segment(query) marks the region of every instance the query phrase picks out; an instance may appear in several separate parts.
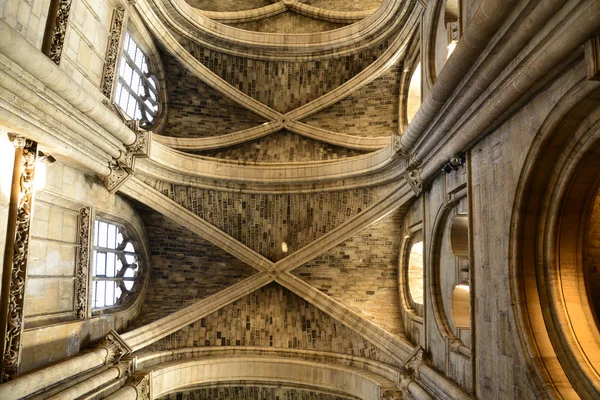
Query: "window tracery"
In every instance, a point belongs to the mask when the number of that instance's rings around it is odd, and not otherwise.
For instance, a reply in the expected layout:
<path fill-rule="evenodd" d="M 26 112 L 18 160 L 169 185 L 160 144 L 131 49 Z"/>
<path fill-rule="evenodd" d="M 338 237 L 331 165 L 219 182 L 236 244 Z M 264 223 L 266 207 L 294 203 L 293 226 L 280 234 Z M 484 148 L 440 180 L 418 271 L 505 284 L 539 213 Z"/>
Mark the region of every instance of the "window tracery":
<path fill-rule="evenodd" d="M 92 309 L 96 310 L 114 307 L 121 305 L 129 295 L 136 290 L 136 281 L 140 271 L 139 254 L 132 239 L 128 236 L 126 230 L 120 225 L 106 221 L 96 219 L 94 226 L 93 257 L 92 268 Z"/>

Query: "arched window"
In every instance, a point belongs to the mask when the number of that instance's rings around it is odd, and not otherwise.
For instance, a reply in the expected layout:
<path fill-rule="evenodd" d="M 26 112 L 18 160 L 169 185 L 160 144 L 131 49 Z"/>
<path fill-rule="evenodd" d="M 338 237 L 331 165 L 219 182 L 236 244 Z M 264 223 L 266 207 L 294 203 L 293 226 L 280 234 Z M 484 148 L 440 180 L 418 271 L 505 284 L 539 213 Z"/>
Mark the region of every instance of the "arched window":
<path fill-rule="evenodd" d="M 117 84 L 116 97 L 116 102 L 125 114 L 130 118 L 134 120 L 139 120 L 142 127 L 146 127 L 151 126 L 159 111 L 159 95 L 157 81 L 156 77 L 150 73 L 148 63 L 148 58 L 128 32 L 126 34 L 121 61 L 120 60 L 119 79 Z"/>
<path fill-rule="evenodd" d="M 414 303 L 422 305 L 423 303 L 423 293 L 424 289 L 423 282 L 423 271 L 424 267 L 423 258 L 423 241 L 418 242 L 413 244 L 410 251 L 408 269 L 408 284 L 411 297 Z"/>
<path fill-rule="evenodd" d="M 97 310 L 118 306 L 124 303 L 126 299 L 136 288 L 136 280 L 140 272 L 139 255 L 132 241 L 123 227 L 114 223 L 96 219 L 94 228 L 92 279 L 92 309 Z"/>

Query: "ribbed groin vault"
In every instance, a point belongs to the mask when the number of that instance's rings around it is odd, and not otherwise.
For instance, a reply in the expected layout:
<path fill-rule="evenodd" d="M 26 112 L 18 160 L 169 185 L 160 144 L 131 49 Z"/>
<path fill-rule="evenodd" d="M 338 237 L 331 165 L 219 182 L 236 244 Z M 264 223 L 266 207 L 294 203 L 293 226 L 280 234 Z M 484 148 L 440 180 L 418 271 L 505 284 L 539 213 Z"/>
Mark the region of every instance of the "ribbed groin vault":
<path fill-rule="evenodd" d="M 224 400 L 599 399 L 600 391 L 600 0 L 0 0 L 0 349 L 0 399 Z"/>

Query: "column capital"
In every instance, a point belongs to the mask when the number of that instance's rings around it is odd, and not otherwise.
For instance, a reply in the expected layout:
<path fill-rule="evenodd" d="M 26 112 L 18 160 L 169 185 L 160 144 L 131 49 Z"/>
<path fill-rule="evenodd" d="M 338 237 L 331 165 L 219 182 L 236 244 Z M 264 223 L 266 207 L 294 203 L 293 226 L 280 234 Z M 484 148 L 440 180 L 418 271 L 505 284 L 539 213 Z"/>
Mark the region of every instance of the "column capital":
<path fill-rule="evenodd" d="M 116 331 L 112 330 L 104 337 L 97 347 L 100 348 L 105 348 L 108 352 L 106 359 L 105 364 L 111 364 L 117 361 L 119 361 L 124 357 L 130 354 L 132 351 L 131 347 L 126 343 Z"/>
<path fill-rule="evenodd" d="M 421 365 L 426 364 L 427 356 L 425 350 L 419 345 L 415 347 L 415 348 L 400 367 L 403 373 L 403 377 L 406 378 L 418 379 L 420 377 L 419 368 Z"/>
<path fill-rule="evenodd" d="M 131 386 L 136 390 L 137 394 L 137 400 L 152 400 L 152 373 L 140 371 L 141 372 L 136 372 L 131 375 L 126 382 L 124 386 Z"/>

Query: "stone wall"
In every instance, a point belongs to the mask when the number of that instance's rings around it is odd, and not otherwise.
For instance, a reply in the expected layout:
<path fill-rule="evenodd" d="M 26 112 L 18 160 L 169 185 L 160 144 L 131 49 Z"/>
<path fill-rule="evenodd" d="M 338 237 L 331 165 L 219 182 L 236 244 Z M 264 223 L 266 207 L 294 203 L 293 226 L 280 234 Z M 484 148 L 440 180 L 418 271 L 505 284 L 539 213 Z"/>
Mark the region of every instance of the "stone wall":
<path fill-rule="evenodd" d="M 176 185 L 168 185 L 169 189 L 164 194 L 205 220 L 264 256 L 273 261 L 277 261 L 310 243 L 368 207 L 389 191 L 389 186 L 312 194 L 247 194 L 217 191 Z M 284 241 L 288 244 L 289 252 L 284 254 L 280 245 Z"/>
<path fill-rule="evenodd" d="M 141 326 L 186 307 L 201 299 L 208 297 L 253 274 L 255 270 L 192 232 L 147 207 L 141 207 L 141 216 L 147 229 L 151 261 L 151 283 L 139 316 L 134 322 L 134 326 Z"/>
<path fill-rule="evenodd" d="M 585 261 L 584 268 L 589 284 L 589 292 L 593 301 L 592 307 L 594 307 L 597 320 L 598 322 L 600 315 L 600 192 L 596 197 L 593 208 L 588 235 L 587 252 L 587 257 Z"/>
<path fill-rule="evenodd" d="M 258 162 L 272 163 L 285 162 L 322 161 L 341 159 L 366 154 L 367 152 L 333 145 L 302 136 L 286 130 L 269 135 L 263 138 L 222 149 L 197 152 L 195 153 L 199 155 L 237 161 Z"/>
<path fill-rule="evenodd" d="M 367 137 L 391 135 L 398 132 L 400 88 L 400 80 L 404 63 L 398 62 L 386 73 L 350 96 L 307 118 L 303 122 L 318 127 L 351 135 Z"/>
<path fill-rule="evenodd" d="M 166 126 L 161 134 L 177 137 L 206 137 L 230 133 L 254 127 L 267 121 L 226 98 L 189 72 L 170 55 L 164 52 L 162 56 L 166 74 L 166 85 L 168 101 L 168 112 Z"/>
<path fill-rule="evenodd" d="M 220 346 L 251 346 L 326 351 L 376 359 L 383 362 L 391 363 L 390 358 L 378 348 L 344 325 L 318 309 L 308 302 L 275 283 L 271 283 L 249 295 L 199 320 L 151 345 L 148 349 L 153 351 L 191 347 Z"/>
<path fill-rule="evenodd" d="M 331 250 L 293 271 L 293 274 L 304 280 L 388 331 L 395 334 L 403 333 L 403 327 L 398 288 L 398 260 L 399 248 L 402 238 L 402 216 L 400 212 L 396 212 L 366 228 Z"/>
<path fill-rule="evenodd" d="M 18 31 L 32 44 L 37 48 L 41 49 L 44 34 L 45 26 L 49 10 L 50 0 L 0 0 L 0 18 Z"/>
<path fill-rule="evenodd" d="M 345 400 L 349 398 L 345 396 L 340 396 L 298 389 L 289 389 L 278 387 L 240 386 L 218 386 L 218 387 L 199 389 L 164 396 L 159 398 L 159 400 L 248 400 L 252 399 L 263 400 Z"/>
<path fill-rule="evenodd" d="M 347 81 L 360 72 L 378 58 L 388 46 L 388 41 L 375 47 L 353 54 L 339 58 L 334 58 L 318 61 L 293 62 L 257 60 L 234 56 L 213 51 L 182 39 L 181 43 L 190 53 L 207 67 L 234 87 L 264 104 L 280 112 L 285 113 L 295 109 L 323 95 Z"/>
<path fill-rule="evenodd" d="M 302 34 L 327 31 L 340 28 L 347 24 L 342 24 L 318 20 L 288 11 L 272 17 L 256 21 L 233 24 L 229 24 L 235 28 L 266 33 L 279 33 Z"/>

